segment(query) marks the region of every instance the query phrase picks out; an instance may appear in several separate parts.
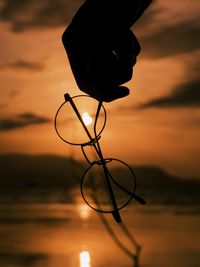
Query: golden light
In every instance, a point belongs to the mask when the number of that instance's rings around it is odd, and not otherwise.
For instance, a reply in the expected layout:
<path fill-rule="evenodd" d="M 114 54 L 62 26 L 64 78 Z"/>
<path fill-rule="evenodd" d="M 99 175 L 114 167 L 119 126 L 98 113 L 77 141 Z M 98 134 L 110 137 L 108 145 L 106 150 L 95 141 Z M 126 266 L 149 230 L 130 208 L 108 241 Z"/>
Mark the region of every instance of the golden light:
<path fill-rule="evenodd" d="M 84 204 L 80 204 L 79 207 L 79 213 L 82 220 L 87 220 L 90 216 L 91 209 L 87 206 L 89 205 Z"/>
<path fill-rule="evenodd" d="M 86 126 L 89 126 L 92 122 L 93 121 L 91 116 L 90 116 L 88 112 L 83 112 L 82 117 L 83 121 Z"/>
<path fill-rule="evenodd" d="M 80 267 L 90 267 L 90 255 L 88 251 L 82 251 L 79 256 L 80 260 Z"/>

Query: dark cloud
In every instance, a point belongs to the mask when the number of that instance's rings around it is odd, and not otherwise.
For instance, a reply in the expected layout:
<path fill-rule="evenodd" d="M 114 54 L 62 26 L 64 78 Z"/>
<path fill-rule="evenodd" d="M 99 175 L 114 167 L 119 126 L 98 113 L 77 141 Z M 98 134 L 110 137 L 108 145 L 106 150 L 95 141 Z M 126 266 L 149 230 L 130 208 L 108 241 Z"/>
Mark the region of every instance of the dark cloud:
<path fill-rule="evenodd" d="M 52 1 L 45 0 L 41 1 L 35 0 L 19 0 L 2 0 L 3 4 L 1 4 L 0 13 L 0 21 L 9 23 L 13 32 L 21 32 L 35 28 L 47 28 L 52 27 L 65 26 L 69 23 L 79 7 L 83 4 L 85 0 L 50 0 Z M 161 9 L 157 8 L 153 8 L 155 0 L 153 0 L 149 9 L 146 10 L 139 21 L 137 21 L 136 26 L 136 32 L 147 28 L 151 23 L 156 15 L 162 11 Z M 134 28 L 135 31 L 135 25 Z"/>
<path fill-rule="evenodd" d="M 14 129 L 23 127 L 35 124 L 41 124 L 49 122 L 51 120 L 45 117 L 41 116 L 31 113 L 22 113 L 24 114 L 20 114 L 13 118 L 4 118 L 0 119 L 0 131 L 12 130 Z"/>
<path fill-rule="evenodd" d="M 142 35 L 142 36 L 147 34 L 150 30 L 153 22 L 154 24 L 155 22 L 155 20 L 158 15 L 162 12 L 163 12 L 163 9 L 159 7 L 156 6 L 157 2 L 156 4 L 157 1 L 153 0 L 151 4 L 147 10 L 145 10 L 145 11 L 140 19 L 133 25 L 132 30 L 139 34 L 137 35 Z"/>
<path fill-rule="evenodd" d="M 151 32 L 149 27 L 157 16 L 157 15 L 165 11 L 156 6 L 157 1 L 153 1 L 149 9 L 145 11 L 145 12 L 141 19 L 135 25 L 136 32 L 142 32 L 142 36 L 139 38 L 142 46 L 142 55 L 155 58 L 168 56 L 192 51 L 199 49 L 200 39 L 200 25 L 196 22 L 199 20 L 181 22 L 170 26 L 162 26 L 161 24 L 156 32 Z M 41 1 L 35 0 L 2 0 L 3 2 L 0 9 L 0 21 L 10 23 L 12 31 L 16 32 L 20 32 L 34 28 L 47 28 L 52 27 L 65 26 L 68 24 L 78 8 L 80 7 L 84 0 L 45 0 Z"/>
<path fill-rule="evenodd" d="M 10 69 L 23 70 L 27 70 L 33 72 L 43 71 L 45 69 L 45 65 L 43 63 L 27 61 L 23 60 L 17 60 L 17 61 L 5 64 L 1 66 L 0 67 L 1 70 L 4 70 L 9 68 Z"/>
<path fill-rule="evenodd" d="M 70 21 L 73 15 L 78 8 L 85 0 L 50 0 L 52 1 L 46 0 L 41 1 L 35 0 L 19 0 L 21 1 L 15 0 L 5 0 L 0 11 L 0 20 L 11 24 L 12 31 L 17 32 L 21 32 L 28 29 L 32 28 L 45 27 L 55 27 L 65 25 Z"/>
<path fill-rule="evenodd" d="M 147 35 L 142 37 L 140 40 L 143 50 L 143 55 L 154 58 L 165 57 L 186 53 L 194 51 L 200 49 L 200 24 L 197 20 L 183 21 L 173 25 L 161 27 L 155 32 L 151 32 Z"/>
<path fill-rule="evenodd" d="M 0 11 L 0 20 L 6 22 L 10 23 L 12 31 L 17 32 L 21 32 L 28 29 L 33 28 L 39 28 L 63 26 L 67 25 L 71 20 L 73 16 L 85 0 L 50 0 L 52 1 L 45 0 L 41 1 L 35 0 L 20 0 L 20 2 L 16 0 L 5 0 Z M 142 17 L 142 23 L 137 24 L 138 29 L 147 25 L 151 22 L 154 15 L 158 13 L 158 10 L 152 10 L 151 8 L 150 13 L 147 9 Z M 157 1 L 153 0 L 153 3 Z"/>
<path fill-rule="evenodd" d="M 200 79 L 195 79 L 197 80 L 191 80 L 177 86 L 173 91 L 171 95 L 166 96 L 155 99 L 152 100 L 140 106 L 140 108 L 148 108 L 152 107 L 163 108 L 186 107 L 200 107 Z"/>
<path fill-rule="evenodd" d="M 198 57 L 194 58 L 192 58 L 192 61 L 190 58 L 190 62 L 187 63 L 186 61 L 188 71 L 186 72 L 190 74 L 189 75 L 196 77 L 199 77 L 200 69 L 200 58 Z"/>

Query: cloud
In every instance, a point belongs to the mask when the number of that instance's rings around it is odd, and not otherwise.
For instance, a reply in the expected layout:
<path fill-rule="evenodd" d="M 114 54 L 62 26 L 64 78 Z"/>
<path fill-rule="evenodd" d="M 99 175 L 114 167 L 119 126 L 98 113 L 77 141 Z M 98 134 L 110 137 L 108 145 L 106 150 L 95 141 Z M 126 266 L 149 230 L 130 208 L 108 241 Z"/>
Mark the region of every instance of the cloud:
<path fill-rule="evenodd" d="M 41 124 L 49 122 L 51 120 L 45 117 L 41 116 L 31 113 L 22 113 L 13 118 L 4 118 L 0 119 L 0 131 L 4 131 L 11 130 L 27 126 L 35 124 Z"/>
<path fill-rule="evenodd" d="M 52 1 L 45 0 L 41 1 L 35 0 L 30 0 L 28 1 L 24 0 L 20 0 L 20 2 L 16 0 L 2 0 L 4 1 L 0 11 L 0 20 L 4 22 L 8 22 L 11 26 L 11 30 L 14 32 L 22 32 L 29 29 L 34 28 L 45 28 L 62 26 L 66 26 L 71 20 L 74 15 L 78 9 L 86 0 L 50 0 Z M 149 23 L 154 15 L 154 13 L 159 13 L 151 9 L 151 12 L 145 11 L 142 19 L 142 23 L 143 27 Z M 140 28 L 140 25 L 136 27 Z"/>
<path fill-rule="evenodd" d="M 5 64 L 1 66 L 0 67 L 1 70 L 4 70 L 9 68 L 10 69 L 22 70 L 26 70 L 34 72 L 43 71 L 45 69 L 45 65 L 43 63 L 27 61 L 25 60 L 17 60 L 17 61 Z"/>
<path fill-rule="evenodd" d="M 50 0 L 52 1 L 45 0 L 41 1 L 35 0 L 19 0 L 21 1 L 15 0 L 4 0 L 3 4 L 0 11 L 0 15 L 1 21 L 10 23 L 12 31 L 17 32 L 21 32 L 28 29 L 32 28 L 49 27 L 55 27 L 64 25 L 68 24 L 76 10 L 84 1 L 82 0 Z"/>
<path fill-rule="evenodd" d="M 137 32 L 141 36 L 145 35 L 149 30 L 152 30 L 152 23 L 154 23 L 154 22 L 159 15 L 159 14 L 163 12 L 163 9 L 155 4 L 157 4 L 157 1 L 155 0 L 153 0 L 149 7 L 147 8 L 140 19 L 132 26 L 132 30 Z"/>
<path fill-rule="evenodd" d="M 179 85 L 173 90 L 171 95 L 166 96 L 155 99 L 152 100 L 146 103 L 141 105 L 140 108 L 149 108 L 153 107 L 162 108 L 166 108 L 187 107 L 200 107 L 200 79 L 196 79 L 194 80 L 186 81 L 186 82 Z"/>
<path fill-rule="evenodd" d="M 140 41 L 143 49 L 143 54 L 148 57 L 155 58 L 161 58 L 181 54 L 186 53 L 190 53 L 196 51 L 200 49 L 200 24 L 195 20 L 189 20 L 185 21 L 181 21 L 174 25 L 164 26 L 160 26 L 160 28 L 154 32 L 149 32 L 149 34 L 145 36 L 141 37 Z"/>

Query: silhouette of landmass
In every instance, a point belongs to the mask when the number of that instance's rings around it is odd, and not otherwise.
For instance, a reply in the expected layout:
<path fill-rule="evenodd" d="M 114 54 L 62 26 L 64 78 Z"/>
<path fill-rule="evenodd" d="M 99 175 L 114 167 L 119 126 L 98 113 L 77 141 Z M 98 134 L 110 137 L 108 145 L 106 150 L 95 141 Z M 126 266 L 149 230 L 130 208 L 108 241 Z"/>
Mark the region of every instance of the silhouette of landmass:
<path fill-rule="evenodd" d="M 7 154 L 0 154 L 0 166 L 1 172 L 0 177 L 0 202 L 62 202 L 66 203 L 73 202 L 73 195 L 74 189 L 78 187 L 83 174 L 87 167 L 84 163 L 68 158 L 62 156 L 48 155 Z M 171 175 L 160 168 L 153 166 L 132 166 L 137 178 L 137 194 L 138 194 L 145 198 L 147 203 L 156 204 L 166 204 L 187 205 L 200 204 L 200 180 L 191 178 L 183 179 Z"/>

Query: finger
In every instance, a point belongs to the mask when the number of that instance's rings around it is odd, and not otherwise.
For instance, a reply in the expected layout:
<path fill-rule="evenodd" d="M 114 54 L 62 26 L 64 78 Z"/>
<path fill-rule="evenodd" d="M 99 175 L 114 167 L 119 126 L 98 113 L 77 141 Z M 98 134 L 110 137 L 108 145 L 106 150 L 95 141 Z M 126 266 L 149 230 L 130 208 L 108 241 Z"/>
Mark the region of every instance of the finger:
<path fill-rule="evenodd" d="M 117 39 L 115 41 L 113 52 L 113 56 L 112 63 L 110 68 L 111 72 L 111 78 L 113 82 L 113 84 L 120 85 L 128 81 L 132 78 L 133 71 L 133 67 L 136 63 L 136 59 L 141 49 L 138 41 L 134 34 L 133 34 L 131 30 L 129 30 L 119 34 Z"/>
<path fill-rule="evenodd" d="M 122 28 L 128 28 L 132 27 L 137 20 L 141 17 L 144 12 L 148 7 L 151 4 L 152 0 L 117 0 L 115 1 L 113 0 L 113 12 L 116 13 L 116 19 L 115 17 L 116 22 L 116 26 L 117 25 Z"/>
<path fill-rule="evenodd" d="M 129 89 L 125 87 L 118 86 L 130 80 L 133 72 L 132 68 L 136 61 L 134 54 L 138 54 L 138 49 L 133 48 L 133 44 L 135 40 L 131 31 L 123 35 L 127 37 L 124 43 L 121 35 L 115 46 L 119 50 L 120 60 L 116 58 L 116 54 L 113 54 L 112 48 L 104 47 L 100 46 L 100 47 L 91 48 L 88 44 L 85 45 L 79 41 L 80 36 L 75 33 L 73 28 L 69 27 L 63 36 L 63 41 L 69 58 L 73 73 L 80 90 L 88 94 L 98 100 L 102 100 L 108 102 L 112 101 L 118 98 L 124 97 L 129 94 Z M 135 58 L 130 60 L 131 57 Z"/>
<path fill-rule="evenodd" d="M 119 58 L 130 58 L 130 55 L 138 56 L 139 52 L 140 54 L 141 49 L 140 45 L 136 37 L 132 31 L 128 29 L 120 32 L 114 37 L 113 42 L 113 46 L 114 50 Z"/>
<path fill-rule="evenodd" d="M 134 21 L 132 21 L 132 25 L 131 26 L 141 17 L 144 12 L 149 6 L 152 2 L 152 0 L 137 0 L 138 4 L 138 7 L 136 12 L 135 15 Z"/>
<path fill-rule="evenodd" d="M 113 89 L 109 88 L 107 92 L 107 93 L 104 97 L 103 101 L 108 102 L 114 101 L 114 100 L 125 97 L 129 95 L 129 89 L 127 87 L 123 86 L 118 86 L 120 87 L 111 88 Z"/>
<path fill-rule="evenodd" d="M 152 0 L 94 0 L 96 1 L 90 0 L 86 0 L 82 6 L 81 6 L 76 14 L 73 19 L 73 23 L 78 25 L 83 29 L 95 29 L 99 31 L 103 30 L 105 34 L 105 32 L 109 32 L 118 31 L 119 29 L 130 28 L 142 15 L 147 8 L 151 4 Z"/>

